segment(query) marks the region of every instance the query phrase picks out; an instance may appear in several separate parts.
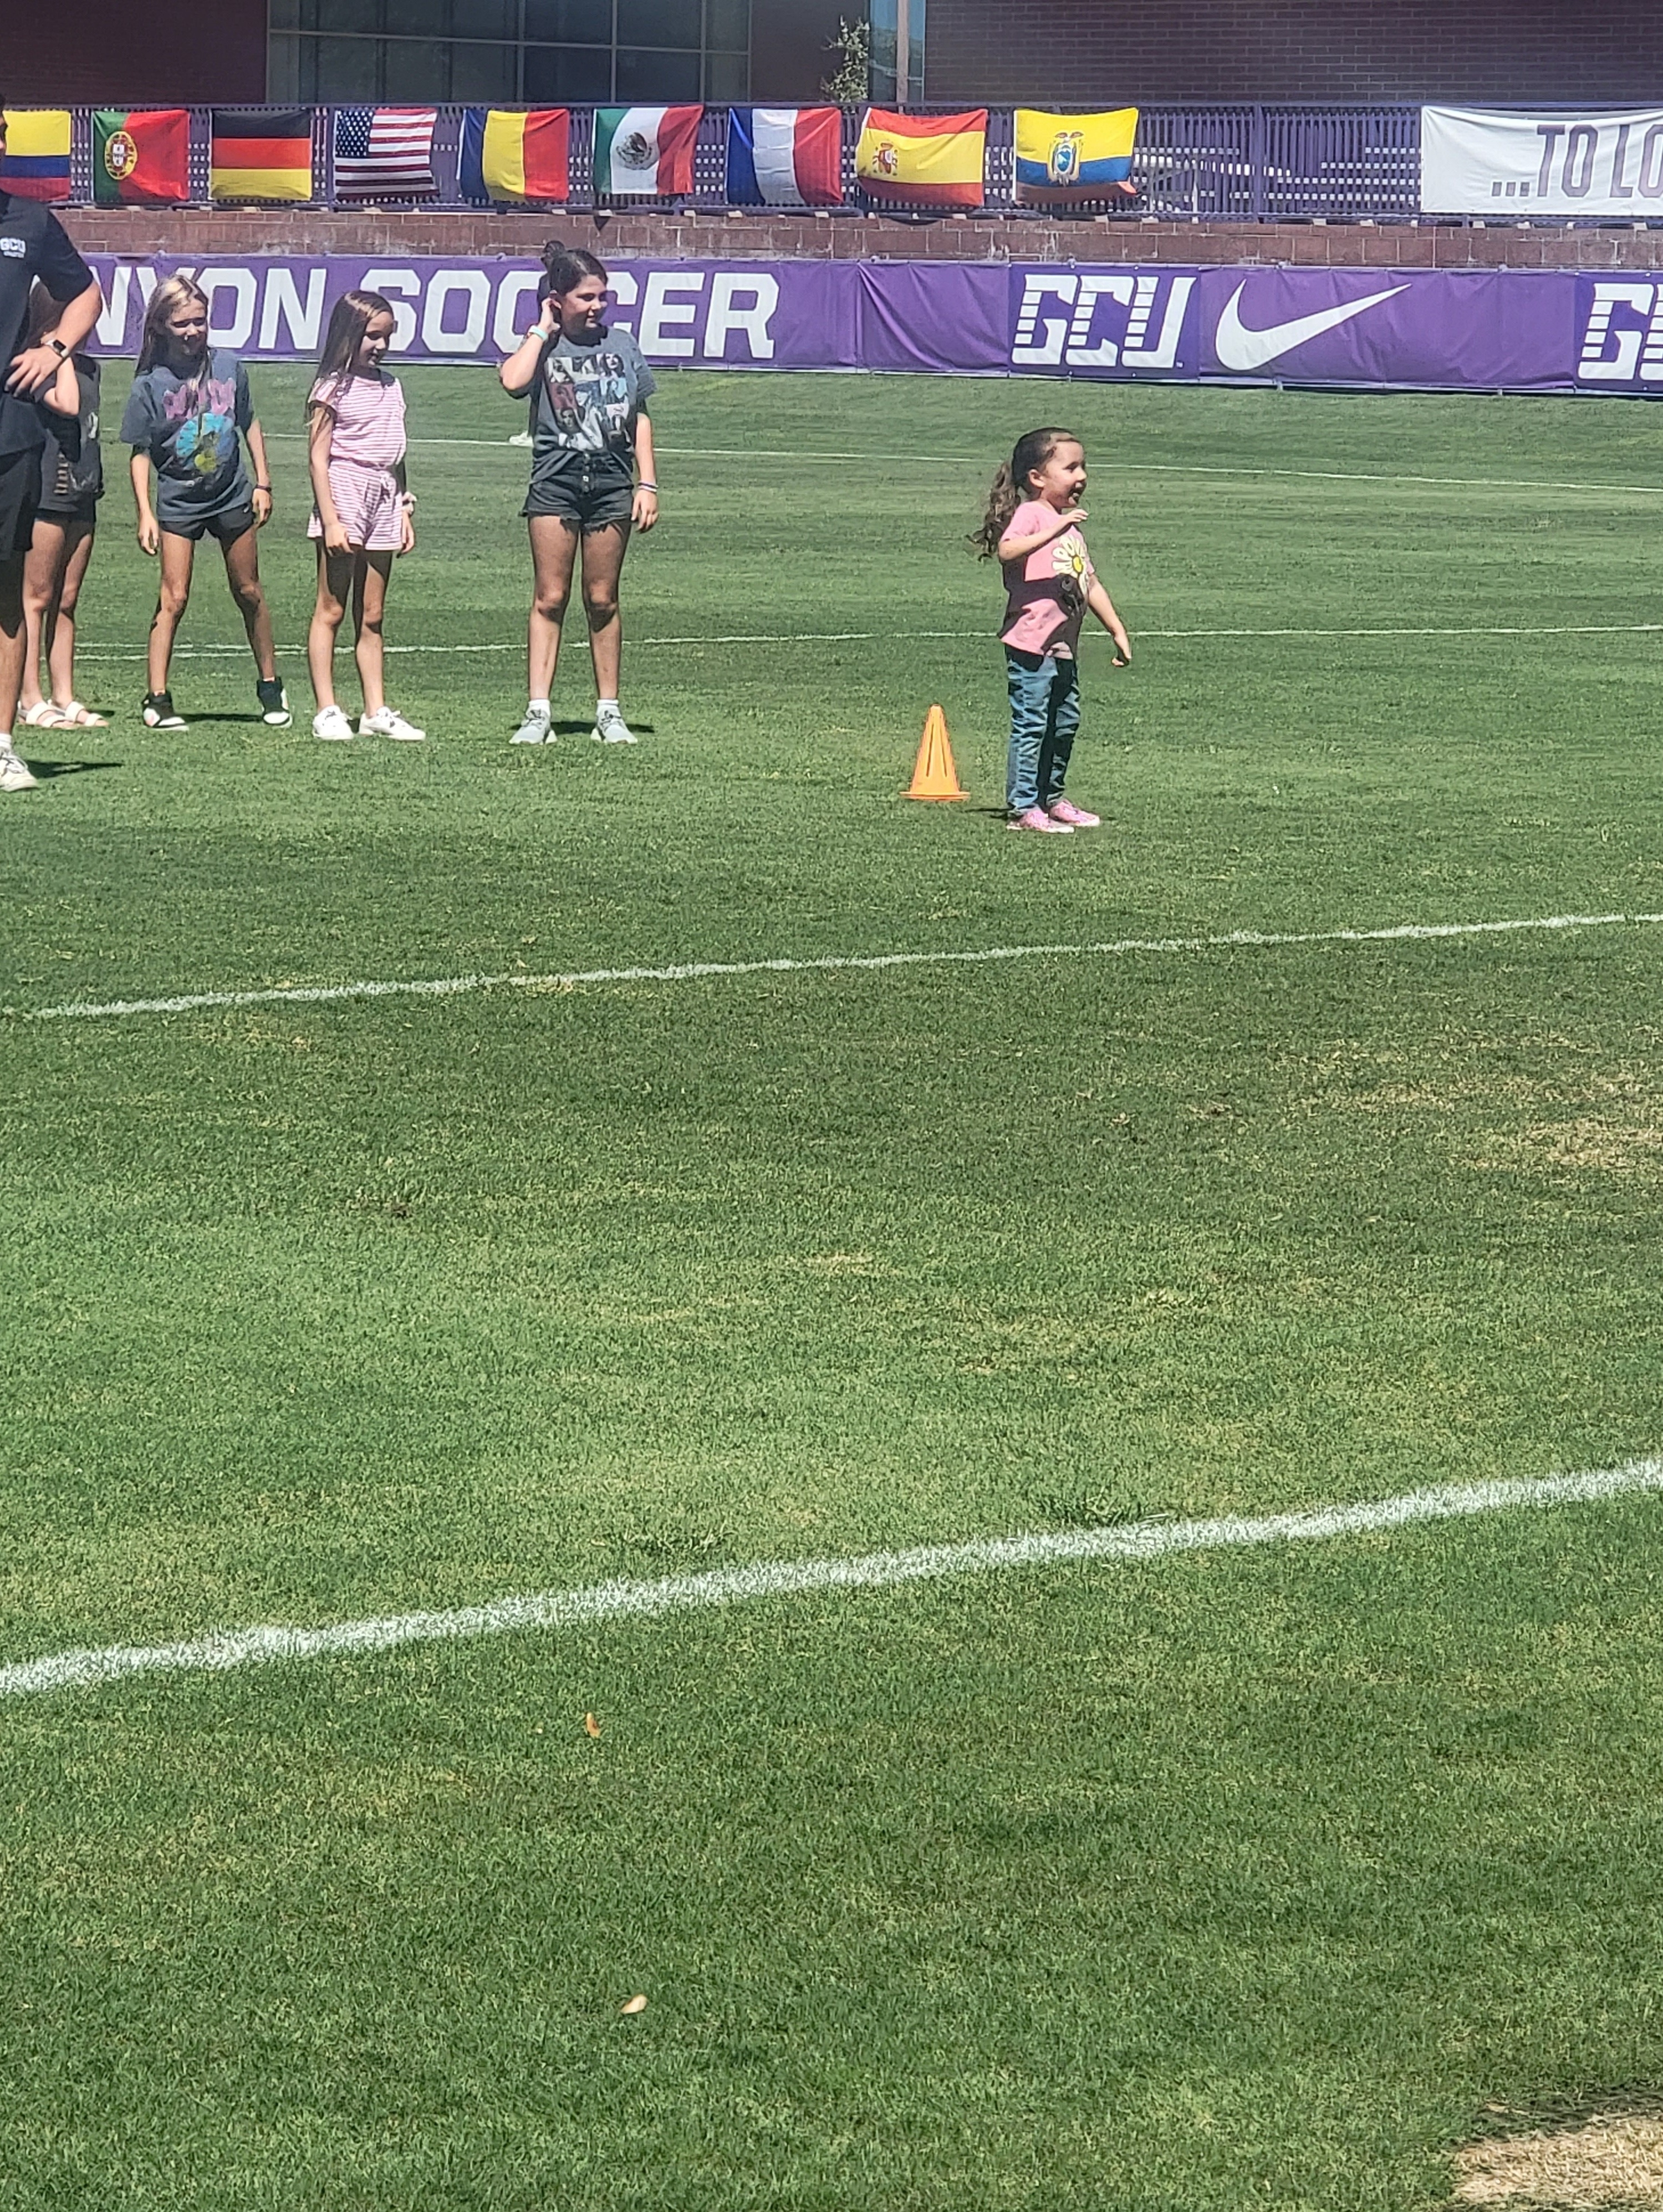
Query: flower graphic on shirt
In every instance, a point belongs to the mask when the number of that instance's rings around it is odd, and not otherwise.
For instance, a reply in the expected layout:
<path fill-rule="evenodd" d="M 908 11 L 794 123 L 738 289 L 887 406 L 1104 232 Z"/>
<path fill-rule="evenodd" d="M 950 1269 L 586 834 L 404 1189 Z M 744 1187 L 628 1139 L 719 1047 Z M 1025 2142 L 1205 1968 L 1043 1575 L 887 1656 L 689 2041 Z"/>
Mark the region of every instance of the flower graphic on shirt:
<path fill-rule="evenodd" d="M 1083 538 L 1077 529 L 1071 528 L 1053 543 L 1052 554 L 1053 572 L 1059 580 L 1059 602 L 1071 617 L 1084 605 L 1084 586 L 1091 568 Z"/>
<path fill-rule="evenodd" d="M 234 419 L 235 386 L 228 380 L 209 379 L 200 384 L 185 381 L 165 396 L 164 416 L 180 423 L 173 442 L 176 458 L 203 477 L 213 477 L 234 457 L 236 435 Z"/>
<path fill-rule="evenodd" d="M 1084 541 L 1077 530 L 1071 528 L 1053 543 L 1053 568 L 1055 574 L 1071 577 L 1082 583 L 1089 568 Z"/>

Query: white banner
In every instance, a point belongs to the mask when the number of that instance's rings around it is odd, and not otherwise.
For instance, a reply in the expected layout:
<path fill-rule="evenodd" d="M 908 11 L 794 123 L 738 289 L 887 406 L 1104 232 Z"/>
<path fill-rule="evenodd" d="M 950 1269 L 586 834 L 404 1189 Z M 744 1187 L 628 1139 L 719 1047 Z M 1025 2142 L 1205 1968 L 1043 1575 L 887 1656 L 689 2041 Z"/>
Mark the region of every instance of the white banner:
<path fill-rule="evenodd" d="M 1523 113 L 1429 106 L 1422 108 L 1421 209 L 1429 214 L 1652 217 L 1663 216 L 1663 108 L 1596 112 Z"/>

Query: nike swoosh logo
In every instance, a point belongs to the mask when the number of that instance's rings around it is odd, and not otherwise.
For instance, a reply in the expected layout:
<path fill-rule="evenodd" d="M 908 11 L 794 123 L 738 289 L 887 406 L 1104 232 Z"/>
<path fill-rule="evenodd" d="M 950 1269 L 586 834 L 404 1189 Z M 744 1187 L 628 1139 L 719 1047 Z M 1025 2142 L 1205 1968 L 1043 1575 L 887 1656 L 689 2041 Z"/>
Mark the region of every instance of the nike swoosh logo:
<path fill-rule="evenodd" d="M 1213 346 L 1221 368 L 1244 373 L 1259 368 L 1410 288 L 1404 284 L 1257 330 L 1247 329 L 1240 319 L 1239 310 L 1246 280 L 1236 287 L 1220 317 Z"/>

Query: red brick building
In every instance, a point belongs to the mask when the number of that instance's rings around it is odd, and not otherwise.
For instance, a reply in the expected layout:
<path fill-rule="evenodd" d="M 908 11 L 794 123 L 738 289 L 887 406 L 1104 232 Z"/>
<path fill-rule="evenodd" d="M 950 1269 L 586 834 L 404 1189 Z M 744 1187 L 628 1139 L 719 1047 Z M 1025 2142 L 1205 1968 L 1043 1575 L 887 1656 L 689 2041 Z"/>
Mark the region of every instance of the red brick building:
<path fill-rule="evenodd" d="M 1578 102 L 1642 103 L 1663 99 L 1663 9 L 1652 0 L 1605 0 L 1595 7 L 1565 0 L 1159 0 L 1159 5 L 1108 4 L 1108 0 L 926 0 L 926 90 L 930 100 L 1133 104 L 1208 100 L 1338 102 L 1445 100 L 1475 104 Z"/>
<path fill-rule="evenodd" d="M 207 15 L 197 0 L 79 0 L 73 9 L 10 6 L 0 48 L 0 94 L 17 103 L 362 99 L 484 100 L 751 99 L 795 101 L 816 98 L 839 16 L 865 14 L 867 0 L 219 0 Z M 1663 9 L 1654 0 L 1607 0 L 1595 8 L 1565 0 L 907 0 L 914 40 L 922 28 L 926 95 L 932 101 L 1135 102 L 1203 100 L 1638 102 L 1663 99 Z M 896 0 L 871 0 L 880 46 L 892 52 Z"/>

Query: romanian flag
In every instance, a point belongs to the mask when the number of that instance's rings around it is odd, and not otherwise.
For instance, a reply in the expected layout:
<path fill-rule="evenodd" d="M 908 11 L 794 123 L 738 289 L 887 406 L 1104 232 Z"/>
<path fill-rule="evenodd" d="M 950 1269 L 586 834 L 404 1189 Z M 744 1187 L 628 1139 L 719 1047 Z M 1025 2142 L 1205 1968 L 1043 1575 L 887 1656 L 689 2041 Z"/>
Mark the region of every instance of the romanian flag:
<path fill-rule="evenodd" d="M 6 110 L 8 136 L 5 153 L 0 156 L 0 191 L 23 198 L 48 203 L 67 201 L 70 190 L 71 117 L 69 111 L 39 110 Z"/>
<path fill-rule="evenodd" d="M 843 198 L 841 167 L 842 112 L 836 106 L 782 108 L 735 106 L 730 108 L 726 165 L 727 198 L 734 204 L 796 207 L 841 204 Z"/>
<path fill-rule="evenodd" d="M 506 203 L 543 201 L 563 205 L 569 197 L 569 111 L 564 107 L 520 112 L 473 107 L 464 111 L 460 143 L 459 183 L 462 197 L 473 201 Z"/>
<path fill-rule="evenodd" d="M 694 189 L 694 155 L 703 109 L 701 106 L 638 106 L 596 108 L 594 118 L 593 189 L 598 196 L 682 196 Z"/>
<path fill-rule="evenodd" d="M 189 200 L 190 117 L 186 108 L 129 111 L 96 110 L 92 118 L 92 173 L 94 203 L 100 205 L 132 204 L 157 205 L 180 204 Z"/>
<path fill-rule="evenodd" d="M 984 201 L 984 164 L 987 112 L 985 108 L 945 116 L 909 116 L 872 107 L 868 110 L 857 149 L 856 173 L 864 191 L 871 198 L 895 200 L 921 207 L 978 208 Z"/>
<path fill-rule="evenodd" d="M 211 122 L 210 191 L 215 201 L 238 200 L 277 203 L 307 202 L 313 198 L 312 111 L 304 108 L 291 110 L 214 109 Z"/>
<path fill-rule="evenodd" d="M 1018 108 L 1015 118 L 1015 198 L 1022 204 L 1052 205 L 1135 197 L 1130 177 L 1138 109 L 1132 107 L 1089 114 L 1064 114 Z"/>

